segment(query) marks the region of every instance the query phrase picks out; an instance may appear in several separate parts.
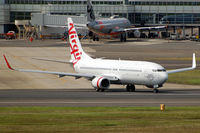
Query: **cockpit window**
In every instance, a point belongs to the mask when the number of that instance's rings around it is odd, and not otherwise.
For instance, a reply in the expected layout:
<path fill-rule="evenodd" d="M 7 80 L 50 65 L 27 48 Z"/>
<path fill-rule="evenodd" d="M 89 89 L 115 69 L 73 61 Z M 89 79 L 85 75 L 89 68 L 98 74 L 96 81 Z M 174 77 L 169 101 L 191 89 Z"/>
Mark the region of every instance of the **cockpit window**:
<path fill-rule="evenodd" d="M 164 69 L 154 69 L 151 71 L 156 72 L 166 72 L 166 70 Z"/>

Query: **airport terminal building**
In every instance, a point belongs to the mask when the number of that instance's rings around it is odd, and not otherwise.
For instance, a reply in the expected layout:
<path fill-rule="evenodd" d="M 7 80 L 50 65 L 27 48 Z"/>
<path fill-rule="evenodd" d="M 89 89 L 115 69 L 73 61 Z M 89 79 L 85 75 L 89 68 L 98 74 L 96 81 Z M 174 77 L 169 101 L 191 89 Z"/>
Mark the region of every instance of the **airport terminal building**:
<path fill-rule="evenodd" d="M 101 17 L 109 17 L 113 15 L 117 15 L 128 18 L 133 24 L 138 25 L 143 25 L 174 24 L 189 25 L 196 26 L 200 26 L 200 0 L 164 0 L 166 1 L 160 0 L 108 0 L 92 0 L 94 8 L 95 14 Z M 86 11 L 86 0 L 0 0 L 0 33 L 5 33 L 10 30 L 12 30 L 15 26 L 15 20 L 31 20 L 32 14 L 35 13 L 39 13 L 51 15 L 72 15 L 76 16 L 80 15 L 84 15 Z"/>

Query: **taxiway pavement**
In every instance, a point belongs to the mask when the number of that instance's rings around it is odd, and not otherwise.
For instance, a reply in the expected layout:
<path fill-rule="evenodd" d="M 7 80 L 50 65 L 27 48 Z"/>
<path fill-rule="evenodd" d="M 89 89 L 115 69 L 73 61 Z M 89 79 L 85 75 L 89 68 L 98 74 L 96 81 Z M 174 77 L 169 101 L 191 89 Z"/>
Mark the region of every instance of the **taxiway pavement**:
<path fill-rule="evenodd" d="M 161 89 L 160 92 L 156 94 L 151 91 L 143 90 L 138 90 L 135 92 L 127 92 L 122 89 L 111 89 L 105 92 L 96 92 L 90 89 L 76 89 L 78 90 L 71 89 L 65 90 L 67 89 L 62 89 L 54 90 L 50 89 L 40 90 L 32 90 L 0 90 L 0 106 L 59 106 L 84 107 L 97 106 L 95 107 L 102 106 L 119 106 L 123 107 L 136 106 L 159 106 L 160 104 L 164 104 L 167 106 L 200 106 L 200 90 L 192 89 L 188 90 L 178 89 L 171 90 Z"/>

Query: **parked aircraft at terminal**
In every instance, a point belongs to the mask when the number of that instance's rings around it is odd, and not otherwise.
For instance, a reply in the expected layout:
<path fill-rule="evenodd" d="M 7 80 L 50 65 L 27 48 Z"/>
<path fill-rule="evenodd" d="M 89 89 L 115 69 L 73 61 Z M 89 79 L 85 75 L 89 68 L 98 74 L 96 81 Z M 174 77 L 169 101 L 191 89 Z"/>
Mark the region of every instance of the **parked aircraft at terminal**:
<path fill-rule="evenodd" d="M 120 40 L 121 42 L 125 42 L 127 37 L 127 32 L 133 32 L 135 37 L 139 38 L 141 34 L 141 31 L 150 30 L 155 30 L 164 29 L 167 27 L 165 26 L 147 27 L 131 27 L 132 25 L 130 21 L 126 18 L 115 18 L 115 16 L 110 17 L 112 18 L 104 19 L 98 19 L 98 21 L 95 17 L 92 4 L 91 5 L 91 0 L 87 0 L 87 22 L 88 20 L 87 26 L 89 29 L 91 31 L 98 35 L 103 35 L 116 36 L 120 36 Z M 93 40 L 99 40 L 98 37 L 98 36 L 93 35 Z"/>
<path fill-rule="evenodd" d="M 71 18 L 68 18 L 68 29 L 70 48 L 71 60 L 67 63 L 73 64 L 74 70 L 77 72 L 75 73 L 58 72 L 52 71 L 30 70 L 28 69 L 13 69 L 4 55 L 5 60 L 9 69 L 22 72 L 28 72 L 41 73 L 58 75 L 59 77 L 70 76 L 77 78 L 77 79 L 82 77 L 87 79 L 91 81 L 94 88 L 98 91 L 103 91 L 110 88 L 110 84 L 128 85 L 126 86 L 127 91 L 135 91 L 135 85 L 144 85 L 150 88 L 153 88 L 155 93 L 159 92 L 157 88 L 162 87 L 165 82 L 166 82 L 168 78 L 168 74 L 185 71 L 192 70 L 196 68 L 196 64 L 195 53 L 193 56 L 192 67 L 173 70 L 166 71 L 165 68 L 158 64 L 150 62 L 142 61 L 134 61 L 118 60 L 98 59 L 94 59 L 87 55 L 83 50 L 76 31 L 73 22 Z"/>
<path fill-rule="evenodd" d="M 120 18 L 116 16 L 111 16 L 110 18 L 106 18 L 96 19 L 95 16 L 91 2 L 91 0 L 87 0 L 87 24 L 74 23 L 75 26 L 80 29 L 87 29 L 91 32 L 88 33 L 93 33 L 92 36 L 92 37 L 94 41 L 99 40 L 99 36 L 109 36 L 120 37 L 120 41 L 123 42 L 125 42 L 127 37 L 127 33 L 129 32 L 133 32 L 135 37 L 139 38 L 141 34 L 142 31 L 157 30 L 161 30 L 166 28 L 166 26 L 147 27 L 132 27 L 132 25 L 130 21 L 126 18 Z M 51 27 L 55 27 L 53 28 L 59 27 L 66 28 L 67 26 L 50 25 L 46 25 L 44 26 Z"/>

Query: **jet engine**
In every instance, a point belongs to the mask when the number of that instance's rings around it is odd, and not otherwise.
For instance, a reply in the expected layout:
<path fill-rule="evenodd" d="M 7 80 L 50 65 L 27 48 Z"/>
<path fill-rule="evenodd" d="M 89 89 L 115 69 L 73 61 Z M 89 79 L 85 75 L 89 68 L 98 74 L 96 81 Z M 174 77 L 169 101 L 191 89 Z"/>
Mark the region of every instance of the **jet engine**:
<path fill-rule="evenodd" d="M 142 33 L 138 30 L 134 31 L 134 37 L 139 38 L 140 38 L 141 34 Z"/>
<path fill-rule="evenodd" d="M 110 85 L 110 81 L 107 79 L 103 77 L 97 77 L 92 80 L 92 85 L 94 88 L 101 89 L 108 89 Z"/>

